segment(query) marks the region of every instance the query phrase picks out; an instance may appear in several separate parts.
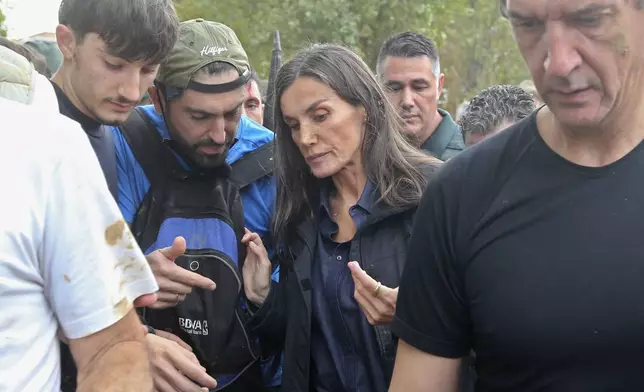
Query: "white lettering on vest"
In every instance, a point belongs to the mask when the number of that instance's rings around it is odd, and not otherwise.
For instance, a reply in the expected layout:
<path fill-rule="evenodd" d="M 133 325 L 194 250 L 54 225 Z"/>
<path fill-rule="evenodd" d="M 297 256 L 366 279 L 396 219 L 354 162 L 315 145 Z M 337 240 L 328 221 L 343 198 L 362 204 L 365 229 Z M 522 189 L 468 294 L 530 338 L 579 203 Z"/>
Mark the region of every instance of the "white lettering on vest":
<path fill-rule="evenodd" d="M 181 328 L 185 332 L 189 334 L 195 335 L 199 335 L 208 336 L 208 325 L 207 320 L 194 320 L 186 318 L 179 318 L 179 324 Z"/>

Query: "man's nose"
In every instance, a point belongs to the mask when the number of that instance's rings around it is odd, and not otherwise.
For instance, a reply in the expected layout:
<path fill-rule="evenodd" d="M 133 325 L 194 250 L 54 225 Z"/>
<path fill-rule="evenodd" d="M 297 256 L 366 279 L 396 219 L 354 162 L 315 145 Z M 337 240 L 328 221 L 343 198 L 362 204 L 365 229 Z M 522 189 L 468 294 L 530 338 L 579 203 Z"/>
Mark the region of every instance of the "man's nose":
<path fill-rule="evenodd" d="M 225 125 L 226 123 L 224 118 L 219 116 L 213 119 L 208 132 L 208 136 L 216 143 L 222 145 L 226 143 L 226 132 Z"/>
<path fill-rule="evenodd" d="M 140 74 L 138 71 L 133 71 L 127 73 L 119 86 L 118 93 L 121 98 L 130 102 L 136 103 L 140 101 L 141 97 Z"/>
<path fill-rule="evenodd" d="M 547 55 L 543 65 L 546 77 L 566 78 L 577 68 L 581 65 L 583 61 L 581 56 L 576 48 L 573 33 L 559 22 L 553 22 L 546 25 Z"/>
<path fill-rule="evenodd" d="M 412 88 L 406 87 L 401 90 L 401 104 L 402 108 L 407 109 L 413 108 L 415 106 L 413 93 L 411 89 Z"/>

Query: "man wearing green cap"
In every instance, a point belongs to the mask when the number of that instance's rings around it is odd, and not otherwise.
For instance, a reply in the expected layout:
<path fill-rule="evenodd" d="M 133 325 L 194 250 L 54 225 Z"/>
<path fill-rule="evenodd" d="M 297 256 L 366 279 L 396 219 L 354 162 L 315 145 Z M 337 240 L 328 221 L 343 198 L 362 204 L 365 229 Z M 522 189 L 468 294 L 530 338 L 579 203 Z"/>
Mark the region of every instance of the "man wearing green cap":
<path fill-rule="evenodd" d="M 162 391 L 193 391 L 203 387 L 220 389 L 226 386 L 226 391 L 261 391 L 264 387 L 263 378 L 279 378 L 279 366 L 265 366 L 273 370 L 269 377 L 262 371 L 255 337 L 241 326 L 247 313 L 238 285 L 231 289 L 230 281 L 239 280 L 245 250 L 235 226 L 236 204 L 240 198 L 243 205 L 242 236 L 245 228 L 262 235 L 267 241 L 275 191 L 272 170 L 273 133 L 242 115 L 243 107 L 252 73 L 246 53 L 234 32 L 223 24 L 197 19 L 181 23 L 178 42 L 161 66 L 153 88 L 149 92 L 153 105 L 139 107 L 125 124 L 113 129 L 118 165 L 119 205 L 125 218 L 131 225 L 141 248 L 147 253 L 168 246 L 172 255 L 149 261 L 160 288 L 158 302 L 144 314 L 145 320 L 156 332 L 148 336 L 156 390 Z M 195 255 L 201 256 L 215 249 L 208 263 L 228 257 L 226 266 L 233 272 L 226 276 L 204 270 L 202 258 L 184 260 Z M 212 279 L 217 285 L 216 290 L 209 292 L 192 284 L 190 271 Z M 189 208 L 177 208 L 174 196 L 168 196 L 166 192 L 178 192 L 174 187 L 189 195 Z M 231 303 L 235 306 L 229 311 L 240 321 L 228 330 L 219 324 L 230 315 L 220 311 Z M 236 332 L 243 334 L 245 351 L 235 344 Z M 226 202 L 216 208 L 210 205 L 216 198 L 212 194 L 220 195 Z M 216 317 L 200 316 L 215 309 L 220 312 Z M 173 254 L 181 255 L 187 247 L 186 256 L 177 257 L 175 265 Z M 211 347 L 223 344 L 223 348 L 217 352 Z M 229 197 L 239 189 L 239 197 Z M 230 221 L 236 232 L 230 231 Z"/>

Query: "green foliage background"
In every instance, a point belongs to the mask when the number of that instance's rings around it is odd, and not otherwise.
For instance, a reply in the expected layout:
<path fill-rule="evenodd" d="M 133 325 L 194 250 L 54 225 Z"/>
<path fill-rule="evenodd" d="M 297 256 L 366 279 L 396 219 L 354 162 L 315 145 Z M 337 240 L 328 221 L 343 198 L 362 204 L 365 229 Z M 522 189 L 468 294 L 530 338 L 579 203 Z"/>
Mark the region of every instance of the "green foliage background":
<path fill-rule="evenodd" d="M 0 36 L 2 37 L 6 37 L 7 35 L 7 30 L 5 24 L 5 20 L 6 18 L 1 8 L 0 11 Z"/>
<path fill-rule="evenodd" d="M 440 51 L 442 70 L 446 77 L 446 93 L 443 99 L 442 106 L 453 113 L 462 101 L 470 98 L 485 87 L 496 84 L 517 84 L 530 76 L 513 40 L 508 22 L 500 16 L 497 1 L 487 0 L 389 0 L 264 0 L 254 1 L 232 0 L 176 0 L 176 6 L 182 20 L 201 18 L 217 21 L 228 25 L 236 32 L 245 48 L 254 67 L 262 77 L 267 78 L 272 51 L 272 34 L 276 29 L 280 32 L 285 61 L 299 49 L 311 43 L 326 42 L 343 44 L 353 49 L 374 69 L 379 47 L 386 38 L 395 33 L 411 30 L 425 34 L 436 41 Z"/>

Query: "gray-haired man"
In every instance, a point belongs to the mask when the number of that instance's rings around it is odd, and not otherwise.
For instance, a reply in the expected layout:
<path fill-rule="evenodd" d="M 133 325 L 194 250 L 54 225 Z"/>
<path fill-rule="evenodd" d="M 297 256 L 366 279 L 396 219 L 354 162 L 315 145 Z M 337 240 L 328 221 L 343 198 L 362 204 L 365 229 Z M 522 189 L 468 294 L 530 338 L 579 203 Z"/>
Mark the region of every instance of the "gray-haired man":
<path fill-rule="evenodd" d="M 396 107 L 405 123 L 405 134 L 413 144 L 430 154 L 442 160 L 446 160 L 456 155 L 465 148 L 462 135 L 458 126 L 447 112 L 438 108 L 438 100 L 443 90 L 444 76 L 440 71 L 440 61 L 438 51 L 434 41 L 418 33 L 406 32 L 391 37 L 381 47 L 377 63 L 377 72 L 382 82 L 387 89 L 390 100 Z"/>

